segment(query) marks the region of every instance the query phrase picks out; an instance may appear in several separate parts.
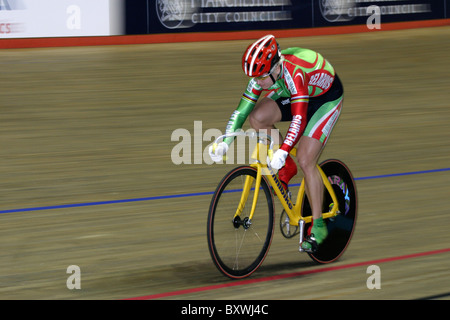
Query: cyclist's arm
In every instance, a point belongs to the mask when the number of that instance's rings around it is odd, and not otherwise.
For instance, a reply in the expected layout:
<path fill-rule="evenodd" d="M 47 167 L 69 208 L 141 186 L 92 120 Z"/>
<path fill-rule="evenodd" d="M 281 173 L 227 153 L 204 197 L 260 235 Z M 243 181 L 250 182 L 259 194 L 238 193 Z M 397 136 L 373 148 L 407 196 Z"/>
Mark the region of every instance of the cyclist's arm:
<path fill-rule="evenodd" d="M 229 133 L 235 132 L 240 129 L 241 129 L 248 116 L 253 109 L 263 89 L 258 85 L 254 79 L 251 79 L 248 84 L 247 88 L 243 94 L 240 101 L 238 106 L 231 116 L 227 124 L 225 133 Z M 234 137 L 230 137 L 224 140 L 229 146 L 234 139 Z"/>
<path fill-rule="evenodd" d="M 298 142 L 306 127 L 307 121 L 307 113 L 309 98 L 308 89 L 308 85 L 305 78 L 306 77 L 305 73 L 301 70 L 297 70 L 293 76 L 294 80 L 295 88 L 291 88 L 291 111 L 293 118 L 290 125 L 283 143 L 280 149 L 281 149 L 289 153 L 294 147 Z"/>

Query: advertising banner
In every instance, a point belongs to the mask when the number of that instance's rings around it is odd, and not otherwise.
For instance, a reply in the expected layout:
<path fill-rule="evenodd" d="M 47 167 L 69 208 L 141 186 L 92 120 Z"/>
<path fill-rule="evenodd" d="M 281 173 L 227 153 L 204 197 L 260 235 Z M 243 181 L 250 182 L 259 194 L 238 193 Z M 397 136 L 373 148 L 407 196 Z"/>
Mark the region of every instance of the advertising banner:
<path fill-rule="evenodd" d="M 336 1 L 314 1 L 313 11 L 314 11 L 313 27 L 339 25 L 365 24 L 379 18 L 380 24 L 384 23 L 410 21 L 421 20 L 442 19 L 446 18 L 444 7 L 446 0 L 380 0 L 376 1 L 372 0 L 340 0 Z"/>
<path fill-rule="evenodd" d="M 352 25 L 364 25 L 375 20 L 381 23 L 398 22 L 420 20 L 443 19 L 448 18 L 448 0 L 303 0 L 128 0 L 125 7 L 126 23 L 126 34 L 146 34 L 192 32 L 207 32 L 245 30 L 313 28 L 327 26 Z"/>
<path fill-rule="evenodd" d="M 5 38 L 59 37 L 84 36 L 100 36 L 118 34 L 123 33 L 123 6 L 123 0 L 0 0 L 0 39 Z"/>
<path fill-rule="evenodd" d="M 312 25 L 311 6 L 311 1 L 273 0 L 157 0 L 145 1 L 127 1 L 126 10 L 126 34 L 159 33 L 221 31 L 247 30 L 289 28 L 306 28 Z M 148 15 L 145 21 L 135 19 L 137 15 L 142 16 L 142 11 Z"/>

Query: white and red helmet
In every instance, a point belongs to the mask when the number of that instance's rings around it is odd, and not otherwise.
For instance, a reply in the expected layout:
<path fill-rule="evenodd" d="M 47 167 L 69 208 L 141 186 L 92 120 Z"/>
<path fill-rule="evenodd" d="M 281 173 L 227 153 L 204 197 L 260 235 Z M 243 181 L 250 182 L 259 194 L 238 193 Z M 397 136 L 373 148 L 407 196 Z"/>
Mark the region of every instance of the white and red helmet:
<path fill-rule="evenodd" d="M 248 47 L 243 56 L 242 61 L 242 66 L 245 74 L 250 77 L 258 77 L 263 75 L 269 73 L 275 64 L 279 62 L 281 57 L 281 52 L 278 43 L 273 35 L 266 35 L 255 42 Z"/>

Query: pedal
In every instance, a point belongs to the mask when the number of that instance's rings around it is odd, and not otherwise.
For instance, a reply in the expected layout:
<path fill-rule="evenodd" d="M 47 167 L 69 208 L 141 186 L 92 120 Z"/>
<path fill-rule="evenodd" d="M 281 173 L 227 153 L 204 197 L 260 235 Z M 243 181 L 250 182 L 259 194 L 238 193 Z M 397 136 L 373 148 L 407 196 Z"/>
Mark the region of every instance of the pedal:
<path fill-rule="evenodd" d="M 303 242 L 300 245 L 299 251 L 302 252 L 313 253 L 317 252 L 318 248 L 318 244 L 317 244 L 316 240 L 312 234 L 311 236 L 307 236 L 305 240 L 303 241 L 309 243 L 312 246 L 309 248 L 305 248 L 301 245 L 303 245 Z"/>

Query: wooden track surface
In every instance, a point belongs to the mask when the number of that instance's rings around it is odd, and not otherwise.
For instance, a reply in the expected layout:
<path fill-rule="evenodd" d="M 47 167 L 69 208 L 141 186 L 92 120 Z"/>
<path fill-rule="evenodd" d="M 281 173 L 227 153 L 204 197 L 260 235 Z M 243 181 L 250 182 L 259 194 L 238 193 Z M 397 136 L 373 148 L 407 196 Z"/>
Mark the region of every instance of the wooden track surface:
<path fill-rule="evenodd" d="M 173 164 L 170 151 L 180 142 L 171 140 L 172 132 L 179 127 L 194 132 L 194 121 L 202 121 L 203 132 L 211 127 L 223 130 L 243 91 L 246 80 L 241 71 L 240 58 L 249 41 L 14 50 L 0 51 L 0 276 L 0 299 L 123 299 L 229 283 L 212 264 L 206 244 L 206 217 L 211 195 L 125 202 L 121 200 L 195 193 L 212 192 L 223 175 L 235 165 Z M 450 168 L 450 79 L 450 27 L 347 35 L 280 39 L 281 47 L 301 46 L 322 52 L 337 69 L 345 87 L 344 111 L 321 158 L 339 158 L 348 164 L 356 178 Z M 297 252 L 297 239 L 285 240 L 277 229 L 268 257 L 251 279 L 343 266 L 339 269 L 238 286 L 174 295 L 166 298 L 174 299 L 412 299 L 436 296 L 450 298 L 450 252 L 378 262 L 381 272 L 381 289 L 369 290 L 366 285 L 368 265 L 345 267 L 353 264 L 450 248 L 450 211 L 448 207 L 450 170 L 358 180 L 359 216 L 354 237 L 347 251 L 338 262 L 325 266 L 314 265 L 308 256 Z M 81 271 L 81 290 L 66 288 L 69 265 L 78 265 Z M 56 207 L 30 211 L 14 209 Z M 69 204 L 88 204 L 80 206 L 57 207 Z M 210 143 L 204 140 L 201 151 Z"/>

